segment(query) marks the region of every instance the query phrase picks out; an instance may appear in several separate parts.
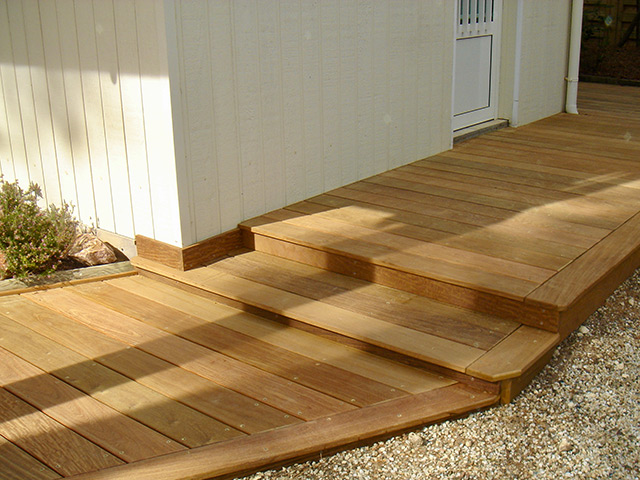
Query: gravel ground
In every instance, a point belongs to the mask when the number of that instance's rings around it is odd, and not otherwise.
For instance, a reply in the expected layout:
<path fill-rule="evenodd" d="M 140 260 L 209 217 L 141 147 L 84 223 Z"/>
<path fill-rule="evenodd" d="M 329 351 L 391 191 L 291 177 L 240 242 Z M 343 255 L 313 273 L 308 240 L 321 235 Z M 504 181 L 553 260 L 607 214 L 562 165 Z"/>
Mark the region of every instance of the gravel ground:
<path fill-rule="evenodd" d="M 318 461 L 299 464 L 250 476 L 246 480 L 339 479 L 454 479 L 458 480 L 487 479 L 640 479 L 640 334 L 638 328 L 640 313 L 640 269 L 609 298 L 605 304 L 559 346 L 551 361 L 524 392 L 511 403 L 474 414 L 462 419 L 431 426 L 369 446 L 341 453 Z"/>

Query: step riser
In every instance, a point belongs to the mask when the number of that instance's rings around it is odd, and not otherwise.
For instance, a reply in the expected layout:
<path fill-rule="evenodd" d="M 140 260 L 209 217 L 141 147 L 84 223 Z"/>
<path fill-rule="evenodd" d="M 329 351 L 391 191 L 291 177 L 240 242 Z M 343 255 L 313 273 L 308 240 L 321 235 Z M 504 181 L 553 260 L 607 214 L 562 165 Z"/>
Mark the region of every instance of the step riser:
<path fill-rule="evenodd" d="M 301 245 L 257 234 L 244 229 L 243 234 L 244 243 L 248 248 L 345 275 L 402 290 L 436 300 L 441 302 L 519 322 L 531 326 L 554 332 L 558 331 L 558 313 L 533 306 L 522 302 L 424 277 L 340 255 Z"/>
<path fill-rule="evenodd" d="M 308 324 L 268 310 L 243 303 L 225 296 L 174 280 L 150 271 L 139 269 L 139 273 L 154 280 L 166 283 L 173 286 L 211 299 L 215 301 L 252 314 L 330 339 L 357 349 L 425 370 L 437 375 L 452 379 L 476 389 L 493 394 L 498 394 L 500 390 L 500 382 L 490 382 L 459 372 L 396 352 L 326 330 Z"/>

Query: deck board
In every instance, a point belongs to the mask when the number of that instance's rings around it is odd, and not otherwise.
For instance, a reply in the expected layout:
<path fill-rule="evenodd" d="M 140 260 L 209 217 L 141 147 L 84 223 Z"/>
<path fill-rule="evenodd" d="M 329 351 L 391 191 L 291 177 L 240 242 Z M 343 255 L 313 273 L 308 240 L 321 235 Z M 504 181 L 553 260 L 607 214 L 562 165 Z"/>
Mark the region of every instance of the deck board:
<path fill-rule="evenodd" d="M 156 448 L 166 453 L 174 449 L 181 449 L 180 444 L 194 446 L 238 435 L 239 432 L 227 431 L 226 425 L 216 422 L 194 410 L 181 405 L 170 402 L 167 397 L 137 383 L 130 382 L 128 377 L 116 372 L 41 335 L 29 332 L 25 326 L 0 319 L 5 333 L 4 344 L 14 352 L 55 376 L 60 380 L 66 382 L 119 412 L 135 419 L 148 427 L 139 432 L 141 437 L 148 436 L 145 441 L 150 448 Z M 56 317 L 49 316 L 49 312 L 25 300 L 1 304 L 6 316 L 19 319 L 24 323 L 28 324 L 29 317 L 44 315 L 50 320 L 57 321 Z M 158 405 L 167 405 L 160 414 L 155 407 Z M 133 439 L 135 431 L 136 427 L 131 430 Z M 156 431 L 164 434 L 159 436 Z"/>
<path fill-rule="evenodd" d="M 510 298 L 520 300 L 530 293 L 538 283 L 504 274 L 498 274 L 476 266 L 458 264 L 453 261 L 430 257 L 414 252 L 408 252 L 392 247 L 394 239 L 382 239 L 373 231 L 361 239 L 351 226 L 334 223 L 330 231 L 317 229 L 319 223 L 316 219 L 310 220 L 316 226 L 301 226 L 299 222 L 282 221 L 279 217 L 268 215 L 262 216 L 261 225 L 252 228 L 258 234 L 311 247 L 321 246 L 324 251 L 342 254 L 348 257 L 389 268 L 419 275 L 425 271 L 430 272 L 432 278 L 466 287 L 476 287 L 486 292 L 500 291 Z M 398 243 L 406 243 L 399 236 Z"/>
<path fill-rule="evenodd" d="M 197 344 L 296 383 L 317 390 L 355 405 L 363 406 L 406 395 L 403 391 L 324 363 L 316 361 L 235 331 L 166 306 L 161 306 L 155 302 L 110 285 L 102 283 L 83 285 L 77 289 L 85 296 L 95 301 Z"/>
<path fill-rule="evenodd" d="M 377 225 L 361 226 L 353 222 L 346 222 L 333 218 L 326 218 L 323 213 L 314 214 L 312 218 L 304 214 L 300 215 L 285 209 L 272 212 L 261 218 L 276 219 L 285 223 L 302 227 L 356 240 L 360 240 L 400 251 L 421 258 L 463 265 L 467 268 L 477 269 L 490 274 L 497 274 L 504 275 L 506 271 L 513 278 L 536 282 L 545 280 L 552 274 L 552 270 L 534 266 L 468 250 L 455 248 L 430 241 L 425 242 L 423 238 L 415 238 L 395 229 L 390 231 L 380 229 Z M 396 226 L 401 227 L 400 221 Z"/>
<path fill-rule="evenodd" d="M 238 361 L 163 331 L 103 306 L 70 291 L 60 289 L 28 294 L 29 298 L 54 310 L 62 309 L 75 319 L 107 335 L 117 335 L 121 340 L 146 352 L 168 360 L 173 363 L 251 398 L 282 410 L 291 416 L 307 420 L 338 411 L 354 409 L 352 405 Z M 267 397 L 265 391 L 271 392 Z"/>
<path fill-rule="evenodd" d="M 323 215 L 366 226 L 374 226 L 379 229 L 390 229 L 395 233 L 422 240 L 467 250 L 475 250 L 480 253 L 544 268 L 557 268 L 565 264 L 567 258 L 574 258 L 594 243 L 584 236 L 556 229 L 552 230 L 542 228 L 524 229 L 517 225 L 510 225 L 505 221 L 498 224 L 486 217 L 467 213 L 465 222 L 449 219 L 453 217 L 464 217 L 464 212 L 443 209 L 439 211 L 424 209 L 421 203 L 397 200 L 392 196 L 370 195 L 363 196 L 357 193 L 349 200 L 335 195 L 323 195 L 286 207 L 287 210 L 303 213 Z M 514 244 L 520 248 L 514 249 Z"/>
<path fill-rule="evenodd" d="M 50 468 L 62 476 L 72 476 L 120 465 L 124 462 L 108 452 L 71 430 L 66 428 L 36 408 L 25 402 L 0 386 L 0 435 L 29 453 L 46 464 Z"/>
<path fill-rule="evenodd" d="M 294 262 L 273 264 L 269 265 L 264 257 L 248 253 L 217 262 L 209 267 L 237 276 L 296 294 L 354 312 L 365 312 L 369 316 L 399 326 L 438 336 L 474 347 L 488 350 L 510 333 L 496 330 L 492 327 L 498 323 L 494 318 L 470 312 L 463 312 L 465 320 L 460 318 L 462 311 L 442 304 L 425 299 L 417 306 L 406 304 L 411 300 L 417 300 L 418 296 L 412 295 L 402 303 L 393 300 L 394 295 L 381 297 L 385 292 L 375 288 L 375 294 L 366 292 L 366 287 L 354 289 L 337 286 L 335 279 L 343 280 L 337 275 L 331 276 L 328 282 L 314 280 L 319 268 L 312 273 L 307 268 L 303 272 Z"/>
<path fill-rule="evenodd" d="M 462 373 L 468 365 L 483 354 L 484 350 L 455 342 L 447 339 L 405 328 L 391 329 L 387 323 L 364 314 L 350 311 L 328 304 L 319 305 L 299 295 L 221 272 L 209 267 L 197 272 L 174 273 L 182 281 L 200 289 L 212 291 L 237 301 L 249 304 L 277 314 L 284 313 L 288 317 L 328 330 L 347 334 L 354 338 L 395 350 L 399 353 L 405 353 L 428 362 L 432 361 Z"/>
<path fill-rule="evenodd" d="M 403 214 L 399 210 L 392 213 L 387 209 L 383 210 L 370 208 L 352 202 L 340 208 L 323 207 L 313 199 L 308 202 L 303 202 L 287 207 L 286 211 L 307 215 L 311 214 L 322 222 L 333 221 L 347 224 L 354 234 L 358 234 L 358 228 L 370 240 L 400 247 L 406 245 L 407 252 L 414 249 L 418 254 L 486 268 L 488 271 L 503 272 L 508 269 L 513 276 L 533 281 L 548 278 L 554 268 L 565 263 L 563 259 L 529 250 L 520 255 L 511 255 L 511 251 L 503 248 L 496 235 L 484 237 L 477 235 L 471 240 L 466 232 L 459 235 L 448 235 L 443 231 L 424 227 L 415 223 L 432 223 L 415 214 Z M 570 249 L 560 244 L 551 245 L 547 242 L 540 250 L 546 246 L 547 250 L 557 247 L 557 256 L 569 255 L 569 250 L 575 254 L 575 248 Z M 412 246 L 410 241 L 397 236 L 409 238 L 414 242 Z M 339 200 L 332 202 L 334 206 L 340 204 Z M 470 230 L 462 226 L 459 231 Z"/>
<path fill-rule="evenodd" d="M 0 361 L 3 367 L 0 379 L 4 389 L 18 396 L 67 428 L 100 445 L 114 455 L 127 462 L 139 460 L 149 457 L 184 450 L 182 446 L 171 441 L 166 437 L 119 412 L 90 396 L 49 374 L 44 370 L 0 347 Z M 36 348 L 43 348 L 39 344 L 32 344 Z M 11 339 L 14 345 L 19 342 Z M 35 338 L 32 333 L 29 338 Z M 70 370 L 69 376 L 74 373 Z"/>
<path fill-rule="evenodd" d="M 510 167 L 496 168 L 491 168 L 490 164 L 469 160 L 463 160 L 464 154 L 456 153 L 455 157 L 444 156 L 435 156 L 414 165 L 433 170 L 439 170 L 447 172 L 459 173 L 483 179 L 505 181 L 513 184 L 525 191 L 529 188 L 539 188 L 573 194 L 588 194 L 594 199 L 603 199 L 633 205 L 640 197 L 640 191 L 632 187 L 620 185 L 609 185 L 593 181 L 586 183 L 576 183 L 575 179 L 567 176 L 542 171 L 544 175 L 533 169 L 513 167 L 518 164 L 513 160 Z M 535 168 L 536 164 L 530 167 Z"/>
<path fill-rule="evenodd" d="M 271 321 L 238 311 L 225 305 L 217 304 L 213 307 L 211 302 L 199 295 L 176 289 L 168 285 L 153 281 L 141 276 L 137 276 L 108 283 L 124 288 L 135 289 L 137 294 L 174 308 L 226 327 L 318 361 L 321 361 L 369 378 L 376 379 L 388 385 L 414 393 L 419 393 L 451 384 L 451 381 L 426 374 L 422 371 L 390 361 L 384 358 L 351 348 L 300 330 L 289 328 L 279 322 Z M 516 328 L 512 323 L 500 322 L 494 328 L 502 328 L 508 332 Z"/>
<path fill-rule="evenodd" d="M 98 332 L 83 324 L 30 302 L 17 302 L 12 319 L 67 348 L 76 352 L 129 378 L 170 398 L 179 399 L 183 403 L 225 424 L 223 437 L 232 435 L 234 430 L 252 433 L 299 422 L 291 417 L 286 418 L 284 413 L 268 406 L 211 382 L 196 374 L 180 368 L 173 364 L 135 348 L 130 348 L 127 344 Z M 210 422 L 203 422 L 212 429 L 205 433 L 209 435 L 217 430 L 216 425 Z M 199 431 L 200 427 L 196 425 L 189 434 Z M 12 314 L 4 303 L 4 313 Z M 141 399 L 139 391 L 135 394 Z M 226 425 L 233 427 L 227 430 Z"/>
<path fill-rule="evenodd" d="M 555 347 L 560 342 L 560 335 L 531 327 L 522 325 L 495 348 L 490 351 L 467 368 L 468 373 L 490 381 L 496 381 L 521 376 L 544 355 Z"/>
<path fill-rule="evenodd" d="M 52 480 L 61 478 L 61 476 L 41 462 L 1 436 L 0 437 L 0 472 L 2 472 L 2 478 L 6 480 L 23 480 L 27 478 L 34 480 Z"/>

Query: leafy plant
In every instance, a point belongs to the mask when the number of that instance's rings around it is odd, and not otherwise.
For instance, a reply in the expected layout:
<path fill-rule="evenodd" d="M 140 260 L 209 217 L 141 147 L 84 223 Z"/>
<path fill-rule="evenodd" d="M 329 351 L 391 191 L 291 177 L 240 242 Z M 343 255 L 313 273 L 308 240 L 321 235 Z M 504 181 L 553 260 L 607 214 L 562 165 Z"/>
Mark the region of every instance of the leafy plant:
<path fill-rule="evenodd" d="M 40 187 L 32 182 L 26 192 L 22 190 L 17 182 L 10 183 L 0 177 L 0 250 L 4 253 L 6 266 L 5 275 L 24 278 L 32 274 L 49 274 L 58 267 L 75 239 L 77 223 L 72 216 L 72 209 L 66 202 L 59 208 L 53 205 L 43 209 L 38 206 L 38 200 L 43 197 Z"/>

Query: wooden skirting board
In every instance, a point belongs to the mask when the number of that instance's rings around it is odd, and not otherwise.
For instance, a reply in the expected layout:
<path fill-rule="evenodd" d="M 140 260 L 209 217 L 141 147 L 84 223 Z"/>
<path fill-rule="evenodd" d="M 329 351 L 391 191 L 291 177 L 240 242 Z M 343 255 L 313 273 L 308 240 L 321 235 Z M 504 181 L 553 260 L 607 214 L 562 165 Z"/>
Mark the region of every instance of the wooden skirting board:
<path fill-rule="evenodd" d="M 183 271 L 189 270 L 209 262 L 228 253 L 230 251 L 242 247 L 242 238 L 240 230 L 236 228 L 186 247 L 178 247 L 140 235 L 136 235 L 136 244 L 138 256 L 161 263 L 167 266 Z"/>

